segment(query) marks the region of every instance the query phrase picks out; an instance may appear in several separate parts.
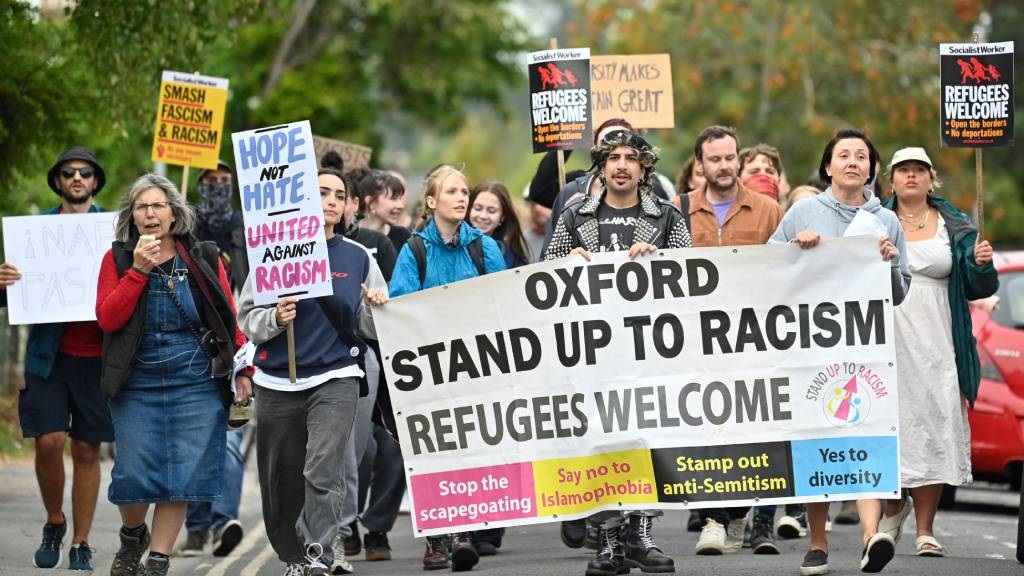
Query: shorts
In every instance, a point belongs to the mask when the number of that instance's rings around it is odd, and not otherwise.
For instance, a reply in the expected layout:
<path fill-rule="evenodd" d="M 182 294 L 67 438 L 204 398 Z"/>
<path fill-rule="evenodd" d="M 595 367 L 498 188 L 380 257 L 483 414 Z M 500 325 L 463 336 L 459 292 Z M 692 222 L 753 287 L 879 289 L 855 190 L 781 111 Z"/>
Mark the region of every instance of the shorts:
<path fill-rule="evenodd" d="M 107 400 L 100 387 L 101 357 L 87 358 L 58 354 L 49 378 L 45 379 L 26 372 L 25 377 L 26 387 L 19 394 L 19 416 L 23 437 L 32 438 L 55 432 L 67 432 L 74 439 L 95 443 L 114 441 L 113 426 Z"/>

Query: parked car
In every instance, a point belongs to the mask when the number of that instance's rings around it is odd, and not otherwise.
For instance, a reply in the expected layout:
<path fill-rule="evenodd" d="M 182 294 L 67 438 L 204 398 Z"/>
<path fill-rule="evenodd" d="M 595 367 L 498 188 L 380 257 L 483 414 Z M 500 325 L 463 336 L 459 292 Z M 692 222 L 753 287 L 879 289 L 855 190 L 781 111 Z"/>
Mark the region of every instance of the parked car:
<path fill-rule="evenodd" d="M 1007 483 L 1016 491 L 1020 491 L 1024 456 L 1024 251 L 998 252 L 994 255 L 994 263 L 999 274 L 1000 286 L 996 295 L 989 299 L 972 303 L 971 309 L 973 325 L 981 366 L 981 384 L 974 408 L 968 411 L 971 430 L 972 465 L 974 478 L 978 480 Z M 943 496 L 943 504 L 952 504 L 955 490 L 947 486 Z"/>

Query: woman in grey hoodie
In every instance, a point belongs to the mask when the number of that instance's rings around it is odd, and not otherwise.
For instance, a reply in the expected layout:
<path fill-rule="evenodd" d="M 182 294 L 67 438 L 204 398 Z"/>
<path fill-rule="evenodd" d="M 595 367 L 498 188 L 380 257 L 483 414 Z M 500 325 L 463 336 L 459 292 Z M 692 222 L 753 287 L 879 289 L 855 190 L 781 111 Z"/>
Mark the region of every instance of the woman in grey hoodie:
<path fill-rule="evenodd" d="M 876 217 L 888 232 L 879 239 L 879 249 L 882 259 L 890 263 L 893 301 L 896 305 L 901 303 L 909 290 L 911 275 L 905 259 L 906 247 L 903 229 L 894 213 L 882 207 L 866 185 L 875 179 L 880 155 L 865 134 L 854 129 L 842 129 L 825 147 L 819 168 L 819 177 L 831 185 L 819 196 L 802 200 L 791 207 L 770 239 L 770 243 L 795 243 L 806 249 L 816 247 L 823 237 L 841 237 L 859 210 L 866 210 Z M 874 499 L 864 499 L 857 502 L 865 544 L 860 569 L 865 572 L 879 572 L 894 555 L 895 542 L 889 534 L 878 531 L 878 522 L 881 515 L 881 501 Z M 825 528 L 829 506 L 828 502 L 807 503 L 807 514 L 810 531 L 810 548 L 800 569 L 803 576 L 821 575 L 828 572 L 828 545 Z"/>

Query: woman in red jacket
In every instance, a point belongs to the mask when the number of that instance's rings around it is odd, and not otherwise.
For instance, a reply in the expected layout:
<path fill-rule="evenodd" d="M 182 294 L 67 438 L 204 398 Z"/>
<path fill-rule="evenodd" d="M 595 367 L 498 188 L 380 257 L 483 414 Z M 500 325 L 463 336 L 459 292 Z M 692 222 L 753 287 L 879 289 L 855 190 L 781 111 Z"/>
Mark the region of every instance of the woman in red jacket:
<path fill-rule="evenodd" d="M 109 501 L 119 506 L 123 525 L 120 531 L 121 546 L 111 567 L 111 576 L 162 576 L 168 573 L 170 552 L 184 519 L 188 501 L 210 501 L 221 496 L 227 412 L 232 396 L 230 383 L 234 352 L 246 341 L 236 326 L 234 300 L 215 244 L 194 241 L 195 215 L 172 182 L 159 175 L 147 174 L 139 178 L 123 198 L 116 228 L 116 240 L 102 262 L 99 278 L 96 309 L 97 320 L 104 333 L 102 386 L 108 397 L 118 450 L 108 494 Z M 234 401 L 247 402 L 252 391 L 249 376 L 240 373 L 235 379 Z M 150 503 L 155 505 L 151 537 L 146 522 Z M 144 569 L 139 562 L 147 547 L 151 551 Z"/>

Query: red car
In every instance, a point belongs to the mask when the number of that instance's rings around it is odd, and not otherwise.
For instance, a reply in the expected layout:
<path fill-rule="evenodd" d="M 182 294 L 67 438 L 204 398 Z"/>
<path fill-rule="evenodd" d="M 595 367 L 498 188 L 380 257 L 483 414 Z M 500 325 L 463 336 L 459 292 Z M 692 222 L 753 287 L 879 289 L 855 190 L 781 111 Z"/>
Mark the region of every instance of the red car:
<path fill-rule="evenodd" d="M 994 263 L 999 274 L 1000 286 L 996 296 L 998 305 L 992 310 L 993 300 L 978 302 L 971 306 L 973 328 L 981 364 L 981 384 L 974 408 L 968 412 L 971 430 L 972 466 L 975 479 L 999 482 L 1009 482 L 1013 490 L 1020 491 L 1024 458 L 1024 251 L 998 252 L 994 255 Z"/>

